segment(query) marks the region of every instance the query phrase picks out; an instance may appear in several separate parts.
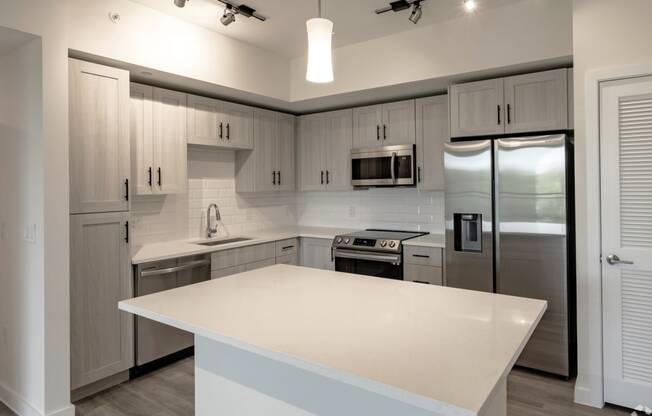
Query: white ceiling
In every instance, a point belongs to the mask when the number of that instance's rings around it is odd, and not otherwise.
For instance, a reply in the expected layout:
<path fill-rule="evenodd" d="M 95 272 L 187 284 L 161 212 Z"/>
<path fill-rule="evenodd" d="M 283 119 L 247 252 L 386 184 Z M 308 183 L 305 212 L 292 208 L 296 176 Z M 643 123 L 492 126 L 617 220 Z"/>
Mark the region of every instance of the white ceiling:
<path fill-rule="evenodd" d="M 305 22 L 308 18 L 317 16 L 317 0 L 233 0 L 234 4 L 247 4 L 269 19 L 264 23 L 253 18 L 237 17 L 236 22 L 227 27 L 223 26 L 219 21 L 223 8 L 217 0 L 189 0 L 184 8 L 177 8 L 171 0 L 131 0 L 133 1 L 239 40 L 290 57 L 305 56 L 307 45 L 305 30 Z M 323 16 L 333 20 L 335 33 L 333 40 L 335 47 L 346 45 L 414 29 L 415 25 L 408 21 L 409 10 L 398 13 L 388 12 L 381 15 L 375 15 L 374 10 L 389 4 L 389 0 L 322 0 Z M 461 16 L 465 13 L 462 6 L 462 0 L 425 0 L 423 4 L 424 15 L 418 25 L 427 25 Z M 498 7 L 525 0 L 478 0 L 480 13 L 483 9 Z"/>

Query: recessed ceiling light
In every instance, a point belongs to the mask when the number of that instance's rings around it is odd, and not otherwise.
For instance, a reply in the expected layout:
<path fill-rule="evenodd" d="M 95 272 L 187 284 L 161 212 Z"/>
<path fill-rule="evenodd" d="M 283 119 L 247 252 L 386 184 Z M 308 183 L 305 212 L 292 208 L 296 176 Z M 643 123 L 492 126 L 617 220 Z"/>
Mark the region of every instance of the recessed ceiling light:
<path fill-rule="evenodd" d="M 475 11 L 477 8 L 477 4 L 476 0 L 464 0 L 464 8 L 468 13 Z"/>

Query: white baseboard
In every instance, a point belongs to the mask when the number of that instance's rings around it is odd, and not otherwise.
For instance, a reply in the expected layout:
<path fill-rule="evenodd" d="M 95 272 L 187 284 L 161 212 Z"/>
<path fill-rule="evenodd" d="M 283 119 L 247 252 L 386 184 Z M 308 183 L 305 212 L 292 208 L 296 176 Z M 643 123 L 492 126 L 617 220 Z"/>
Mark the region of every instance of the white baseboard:
<path fill-rule="evenodd" d="M 19 416 L 45 416 L 44 412 L 34 406 L 13 390 L 4 384 L 0 382 L 0 400 L 15 413 Z M 51 412 L 46 416 L 75 416 L 75 409 L 73 404 L 53 412 Z"/>
<path fill-rule="evenodd" d="M 15 413 L 20 416 L 43 416 L 43 412 L 35 407 L 16 392 L 4 384 L 0 382 L 0 400 Z"/>

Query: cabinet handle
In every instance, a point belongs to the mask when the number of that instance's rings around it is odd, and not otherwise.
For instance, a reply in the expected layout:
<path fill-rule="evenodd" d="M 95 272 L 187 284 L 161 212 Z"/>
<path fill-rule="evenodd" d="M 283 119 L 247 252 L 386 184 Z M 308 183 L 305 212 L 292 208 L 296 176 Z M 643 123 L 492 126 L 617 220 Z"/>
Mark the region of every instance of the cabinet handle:
<path fill-rule="evenodd" d="M 330 174 L 328 170 L 326 172 L 326 184 L 329 184 L 330 182 L 330 178 L 329 180 Z"/>
<path fill-rule="evenodd" d="M 383 124 L 383 140 L 386 140 L 387 138 L 386 129 L 387 131 L 386 127 L 386 126 L 387 125 Z"/>
<path fill-rule="evenodd" d="M 289 245 L 291 246 L 286 246 L 282 247 L 282 249 L 283 251 L 294 248 L 295 246 L 293 245 Z"/>
<path fill-rule="evenodd" d="M 420 184 L 421 182 L 421 169 L 420 165 L 417 169 L 417 180 Z"/>
<path fill-rule="evenodd" d="M 224 123 L 220 122 L 219 127 L 220 131 L 219 136 L 220 139 L 223 139 L 223 124 Z"/>
<path fill-rule="evenodd" d="M 160 167 L 159 166 L 157 170 L 158 176 L 158 186 L 161 187 L 162 187 L 162 171 Z"/>
<path fill-rule="evenodd" d="M 273 185 L 276 185 L 276 171 L 273 171 L 272 176 L 273 182 L 272 180 Z"/>
<path fill-rule="evenodd" d="M 430 283 L 425 281 L 413 280 L 414 283 L 426 284 L 430 284 Z"/>
<path fill-rule="evenodd" d="M 124 197 L 126 201 L 129 201 L 129 179 L 127 178 L 124 183 L 125 185 L 125 193 Z"/>
<path fill-rule="evenodd" d="M 278 185 L 281 185 L 281 171 L 277 171 L 278 178 L 277 179 Z"/>
<path fill-rule="evenodd" d="M 230 140 L 230 123 L 227 123 L 226 128 L 227 133 L 226 136 L 227 140 L 231 141 Z"/>
<path fill-rule="evenodd" d="M 148 169 L 148 185 L 151 189 L 152 185 L 152 169 L 151 165 Z"/>
<path fill-rule="evenodd" d="M 509 104 L 507 104 L 507 124 L 510 124 L 511 122 L 511 105 Z"/>
<path fill-rule="evenodd" d="M 321 183 L 323 186 L 324 182 L 324 172 L 322 169 L 321 174 Z"/>
<path fill-rule="evenodd" d="M 413 254 L 412 256 L 414 257 L 421 258 L 430 258 L 430 256 L 428 255 Z"/>
<path fill-rule="evenodd" d="M 500 125 L 501 123 L 501 106 L 499 105 L 497 105 L 497 124 Z"/>
<path fill-rule="evenodd" d="M 377 140 L 380 140 L 380 127 L 381 126 L 377 125 Z"/>
<path fill-rule="evenodd" d="M 129 221 L 126 221 L 125 224 L 125 242 L 128 243 L 129 243 Z"/>

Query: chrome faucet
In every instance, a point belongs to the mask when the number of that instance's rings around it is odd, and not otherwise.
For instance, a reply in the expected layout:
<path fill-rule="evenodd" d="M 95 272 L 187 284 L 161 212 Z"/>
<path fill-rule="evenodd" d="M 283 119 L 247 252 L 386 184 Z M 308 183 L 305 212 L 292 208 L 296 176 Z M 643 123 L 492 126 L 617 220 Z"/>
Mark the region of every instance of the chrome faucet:
<path fill-rule="evenodd" d="M 217 204 L 213 203 L 208 206 L 207 213 L 207 238 L 211 238 L 218 233 L 218 223 L 221 219 L 220 211 Z M 215 209 L 215 223 L 214 227 L 211 227 L 211 220 L 210 213 L 213 206 Z"/>

